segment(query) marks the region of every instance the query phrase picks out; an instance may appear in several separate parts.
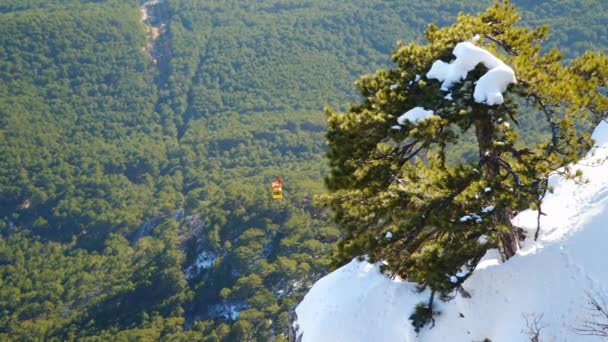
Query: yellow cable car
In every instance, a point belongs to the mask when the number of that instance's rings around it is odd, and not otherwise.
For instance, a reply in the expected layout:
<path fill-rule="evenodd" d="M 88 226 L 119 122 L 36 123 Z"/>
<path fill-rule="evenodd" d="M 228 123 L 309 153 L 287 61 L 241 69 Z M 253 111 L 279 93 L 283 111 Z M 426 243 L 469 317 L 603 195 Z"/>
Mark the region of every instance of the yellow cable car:
<path fill-rule="evenodd" d="M 281 178 L 279 177 L 277 177 L 272 183 L 271 187 L 272 189 L 272 198 L 275 199 L 282 199 L 282 185 L 283 183 Z"/>

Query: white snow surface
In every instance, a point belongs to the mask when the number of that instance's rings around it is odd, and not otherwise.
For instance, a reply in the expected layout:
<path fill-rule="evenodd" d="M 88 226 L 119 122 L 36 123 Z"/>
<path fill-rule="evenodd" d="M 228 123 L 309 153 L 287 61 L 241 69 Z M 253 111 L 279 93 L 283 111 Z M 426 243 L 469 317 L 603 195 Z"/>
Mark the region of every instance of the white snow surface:
<path fill-rule="evenodd" d="M 484 103 L 488 105 L 493 105 L 502 104 L 504 100 L 502 93 L 506 90 L 509 84 L 516 83 L 515 75 L 512 69 L 504 64 L 502 64 L 488 71 L 478 80 L 474 90 L 474 100 L 478 103 Z"/>
<path fill-rule="evenodd" d="M 459 220 L 461 222 L 465 222 L 470 220 L 473 218 L 469 215 L 464 215 L 466 216 L 462 216 Z"/>
<path fill-rule="evenodd" d="M 400 116 L 397 120 L 400 125 L 404 125 L 406 121 L 410 121 L 414 124 L 431 117 L 435 115 L 432 110 L 426 110 L 421 107 L 416 107 L 409 110 Z"/>
<path fill-rule="evenodd" d="M 582 170 L 588 182 L 583 184 L 554 175 L 550 180 L 555 190 L 543 200 L 542 210 L 548 215 L 541 217 L 541 229 L 538 241 L 533 241 L 537 212 L 530 210 L 523 212 L 512 221 L 527 230 L 528 237 L 518 254 L 502 264 L 497 250 L 489 250 L 474 272 L 462 285 L 473 297 L 465 299 L 459 295 L 449 302 L 438 302 L 435 310 L 439 311 L 434 328 L 425 327 L 419 334 L 415 333 L 408 319 L 416 304 L 428 300 L 428 293 L 416 293 L 414 283 L 393 280 L 379 272 L 379 266 L 355 260 L 321 279 L 313 286 L 296 309 L 298 334 L 303 334 L 302 342 L 315 341 L 481 341 L 487 338 L 494 342 L 529 341 L 529 337 L 523 333 L 526 329 L 525 315 L 543 315 L 540 341 L 599 341 L 594 338 L 577 335 L 572 329 L 589 317 L 586 293 L 601 294 L 608 300 L 608 267 L 606 261 L 606 244 L 608 240 L 608 162 L 599 163 L 608 156 L 608 123 L 602 122 L 593 135 L 596 145 L 586 158 L 572 168 Z"/>
<path fill-rule="evenodd" d="M 379 273 L 379 265 L 355 260 L 316 282 L 310 291 L 296 309 L 296 313 L 298 317 L 297 323 L 300 327 L 297 332 L 303 333 L 302 342 L 315 341 L 405 341 L 409 341 L 416 337 L 408 320 L 409 314 L 408 310 L 416 305 L 419 299 L 416 289 L 415 284 L 392 279 Z"/>
<path fill-rule="evenodd" d="M 469 42 L 461 42 L 456 45 L 452 52 L 456 59 L 449 64 L 440 60 L 435 61 L 425 76 L 429 79 L 436 79 L 443 82 L 441 89 L 447 91 L 456 83 L 461 81 L 467 77 L 468 72 L 472 71 L 478 64 L 482 63 L 488 70 L 477 82 L 474 92 L 474 100 L 479 103 L 484 103 L 488 105 L 502 104 L 504 99 L 502 94 L 510 83 L 516 83 L 516 78 L 513 69 L 507 65 L 488 51 Z"/>

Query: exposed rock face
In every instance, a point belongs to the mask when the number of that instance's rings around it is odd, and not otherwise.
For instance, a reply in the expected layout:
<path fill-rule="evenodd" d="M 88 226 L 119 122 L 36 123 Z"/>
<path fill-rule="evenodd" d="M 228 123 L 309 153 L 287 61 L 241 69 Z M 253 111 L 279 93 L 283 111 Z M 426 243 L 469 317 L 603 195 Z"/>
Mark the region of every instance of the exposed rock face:
<path fill-rule="evenodd" d="M 297 314 L 294 308 L 289 313 L 289 323 L 288 338 L 289 342 L 302 342 L 303 332 L 299 332 L 299 325 L 296 323 L 297 319 Z"/>
<path fill-rule="evenodd" d="M 161 58 L 165 55 L 162 50 L 161 52 L 162 46 L 158 46 L 157 42 L 159 38 L 165 31 L 166 26 L 165 22 L 167 18 L 165 18 L 164 12 L 165 5 L 163 0 L 151 0 L 142 3 L 140 7 L 141 17 L 141 22 L 144 26 L 146 31 L 146 44 L 143 50 L 149 57 L 154 64 L 159 64 Z"/>

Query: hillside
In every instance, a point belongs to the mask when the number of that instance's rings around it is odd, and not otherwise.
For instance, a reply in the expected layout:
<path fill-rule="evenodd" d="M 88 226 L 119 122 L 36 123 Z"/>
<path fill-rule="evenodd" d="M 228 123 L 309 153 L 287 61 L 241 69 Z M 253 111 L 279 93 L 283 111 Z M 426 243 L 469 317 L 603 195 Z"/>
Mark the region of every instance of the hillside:
<path fill-rule="evenodd" d="M 540 327 L 540 341 L 595 341 L 596 337 L 583 335 L 581 331 L 590 322 L 608 324 L 608 317 L 602 315 L 589 303 L 591 297 L 603 304 L 607 297 L 608 273 L 605 269 L 603 252 L 608 233 L 604 227 L 608 217 L 608 165 L 604 162 L 608 152 L 608 125 L 604 122 L 595 130 L 594 137 L 598 144 L 575 168 L 583 171 L 587 182 L 583 185 L 556 175 L 551 180 L 556 190 L 544 199 L 539 241 L 532 241 L 537 225 L 537 212 L 532 210 L 521 213 L 513 221 L 527 230 L 529 236 L 520 253 L 503 264 L 496 249 L 489 251 L 472 275 L 463 285 L 470 298 L 457 294 L 453 300 L 439 303 L 434 327 L 427 327 L 417 334 L 409 319 L 415 305 L 426 300 L 429 294 L 416 291 L 416 284 L 391 279 L 380 273 L 378 265 L 355 260 L 318 281 L 296 309 L 298 332 L 303 336 L 302 341 L 458 341 L 530 341 L 529 331 Z"/>
<path fill-rule="evenodd" d="M 353 83 L 362 75 L 387 65 L 397 41 L 420 40 L 427 23 L 448 24 L 459 11 L 474 12 L 485 8 L 491 1 L 472 1 L 462 5 L 442 0 L 418 2 L 287 0 L 241 1 L 169 0 L 150 3 L 146 24 L 141 21 L 142 1 L 96 0 L 0 0 L 0 236 L 0 339 L 159 338 L 163 336 L 193 340 L 284 340 L 290 311 L 314 282 L 329 271 L 330 255 L 340 234 L 326 211 L 313 206 L 313 196 L 324 192 L 325 162 L 325 105 L 341 108 L 358 98 Z M 546 2 L 516 1 L 523 9 L 525 24 L 554 24 L 551 46 L 558 46 L 572 57 L 587 48 L 607 48 L 608 38 L 602 34 L 608 13 L 604 0 Z M 280 202 L 270 200 L 269 184 L 277 175 L 285 179 L 285 199 Z M 153 47 L 144 24 L 159 29 Z"/>

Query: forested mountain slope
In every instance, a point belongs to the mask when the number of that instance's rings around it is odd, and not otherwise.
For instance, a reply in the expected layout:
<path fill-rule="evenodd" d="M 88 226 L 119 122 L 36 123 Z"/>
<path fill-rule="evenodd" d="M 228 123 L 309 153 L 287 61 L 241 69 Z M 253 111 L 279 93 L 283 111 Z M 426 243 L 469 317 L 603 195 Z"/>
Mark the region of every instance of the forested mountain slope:
<path fill-rule="evenodd" d="M 138 1 L 102 0 L 98 1 L 0 0 L 0 275 L 0 338 L 78 338 L 115 335 L 153 339 L 163 336 L 213 340 L 283 340 L 289 313 L 311 283 L 328 271 L 329 255 L 339 233 L 324 212 L 312 205 L 313 195 L 323 192 L 324 162 L 324 105 L 338 106 L 356 98 L 352 83 L 360 76 L 390 62 L 387 58 L 398 40 L 419 40 L 427 22 L 448 23 L 460 11 L 480 11 L 491 1 L 474 1 L 465 5 L 439 0 L 421 2 L 343 1 L 213 1 L 167 0 L 148 6 L 151 15 L 148 24 L 158 27 L 160 33 L 152 51 L 146 51 L 146 36 Z M 606 48 L 608 37 L 599 34 L 606 24 L 608 9 L 604 1 L 554 1 L 540 3 L 517 1 L 524 9 L 524 23 L 555 25 L 552 43 L 574 55 L 586 48 Z M 285 179 L 283 202 L 270 200 L 269 183 L 277 175 Z"/>

